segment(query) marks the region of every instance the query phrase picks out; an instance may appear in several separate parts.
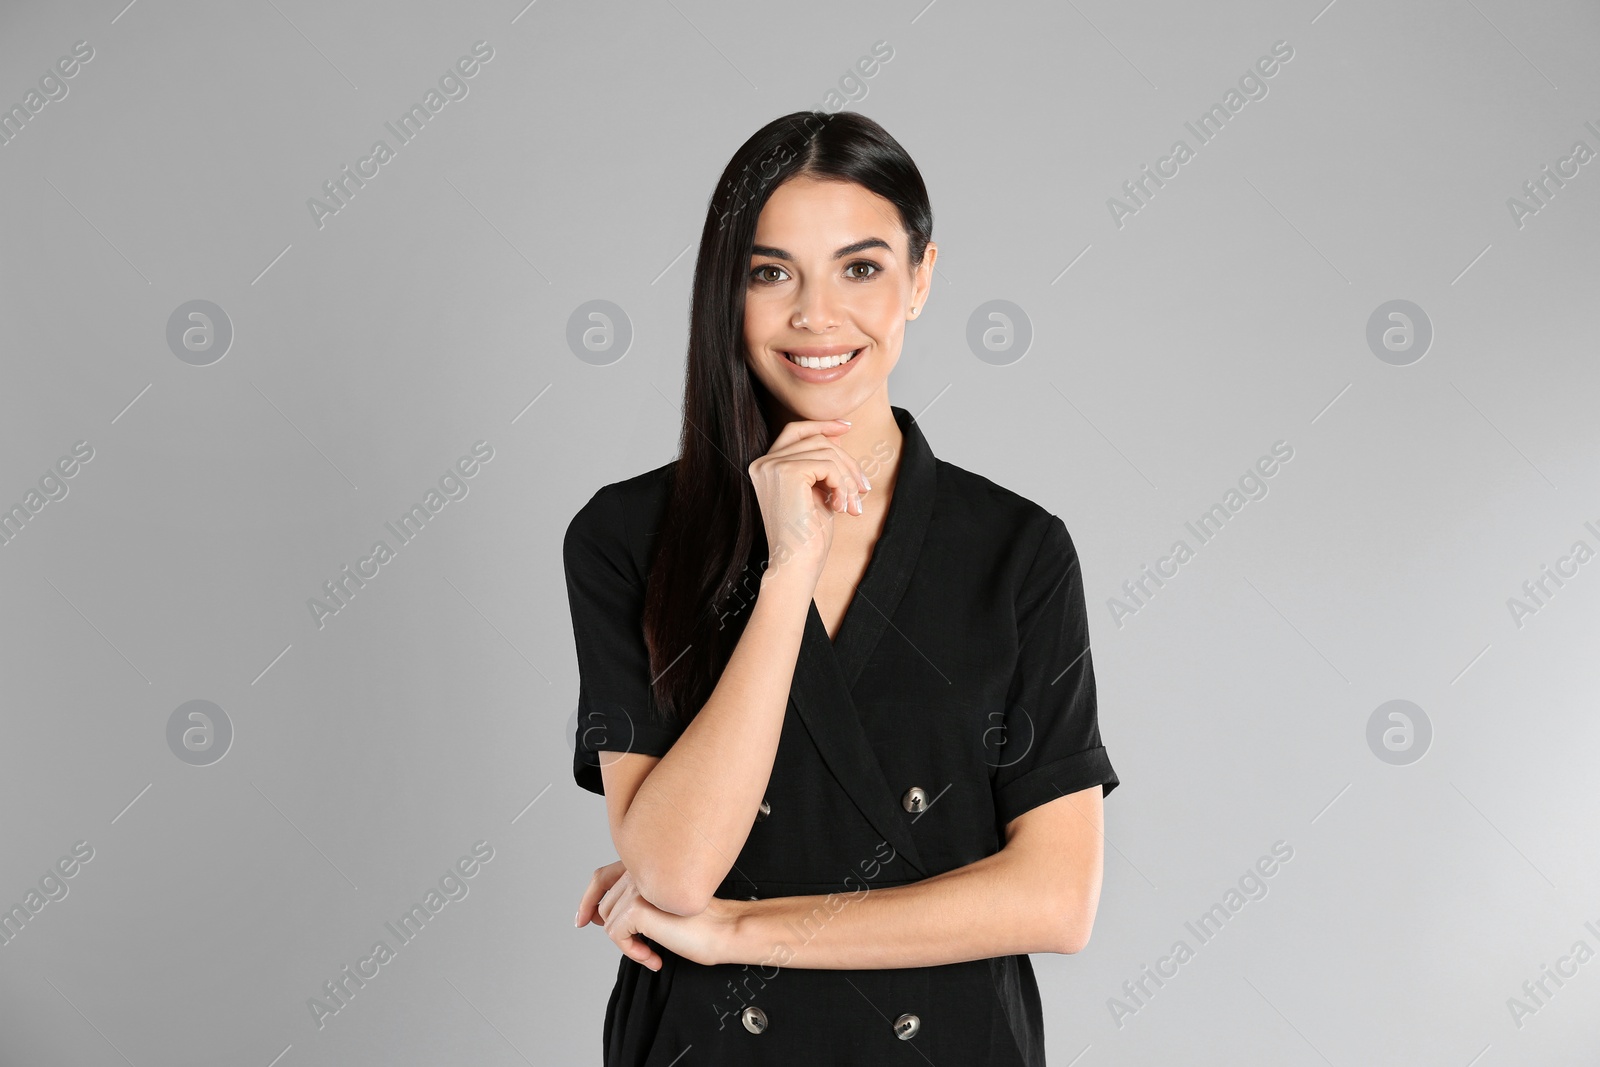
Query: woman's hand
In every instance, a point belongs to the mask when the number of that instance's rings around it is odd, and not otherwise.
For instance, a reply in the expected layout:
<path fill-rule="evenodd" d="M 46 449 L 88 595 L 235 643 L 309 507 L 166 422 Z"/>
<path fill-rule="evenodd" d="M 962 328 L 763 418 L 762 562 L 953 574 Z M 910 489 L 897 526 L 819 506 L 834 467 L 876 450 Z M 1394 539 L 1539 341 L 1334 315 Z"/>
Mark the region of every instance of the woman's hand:
<path fill-rule="evenodd" d="M 858 462 L 828 436 L 845 433 L 849 426 L 838 420 L 795 420 L 784 425 L 766 454 L 756 459 L 749 468 L 769 542 L 769 566 L 796 565 L 814 580 L 820 577 L 831 545 L 834 511 L 861 516 L 861 495 L 871 487 Z"/>
<path fill-rule="evenodd" d="M 709 966 L 728 961 L 738 912 L 737 902 L 712 897 L 705 911 L 693 916 L 680 916 L 660 910 L 639 894 L 632 878 L 620 860 L 596 870 L 580 902 L 575 922 L 578 927 L 597 920 L 622 953 L 654 971 L 660 971 L 663 961 L 645 938 L 693 962 Z"/>
<path fill-rule="evenodd" d="M 619 860 L 595 870 L 589 884 L 581 898 L 575 918 L 575 926 L 579 928 L 594 920 L 604 927 L 604 919 L 599 915 L 598 904 L 601 899 L 627 871 L 623 862 Z M 659 966 L 659 957 L 641 942 L 631 951 L 626 947 L 620 946 L 625 954 L 649 965 L 652 959 Z"/>

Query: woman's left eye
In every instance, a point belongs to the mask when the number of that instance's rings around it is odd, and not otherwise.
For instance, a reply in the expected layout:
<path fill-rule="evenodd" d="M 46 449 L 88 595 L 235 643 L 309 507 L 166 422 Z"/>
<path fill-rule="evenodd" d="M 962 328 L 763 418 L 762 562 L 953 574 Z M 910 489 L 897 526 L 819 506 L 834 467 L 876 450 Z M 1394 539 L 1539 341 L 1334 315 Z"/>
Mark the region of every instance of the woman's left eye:
<path fill-rule="evenodd" d="M 773 263 L 755 267 L 749 274 L 754 282 L 770 285 L 779 283 L 786 278 L 788 272 Z M 846 275 L 854 280 L 865 280 L 881 272 L 882 268 L 877 264 L 870 261 L 858 261 L 846 267 Z M 859 268 L 864 268 L 871 273 L 853 273 Z M 767 272 L 772 272 L 780 277 L 773 277 Z"/>

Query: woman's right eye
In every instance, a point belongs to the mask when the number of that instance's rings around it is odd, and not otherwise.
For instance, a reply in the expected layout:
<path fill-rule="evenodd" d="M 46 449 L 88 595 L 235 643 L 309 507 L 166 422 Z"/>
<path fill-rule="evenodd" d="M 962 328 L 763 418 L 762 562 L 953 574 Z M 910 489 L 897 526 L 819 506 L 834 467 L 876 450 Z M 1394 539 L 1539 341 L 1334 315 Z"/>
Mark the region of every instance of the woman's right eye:
<path fill-rule="evenodd" d="M 763 272 L 768 271 L 776 271 L 781 274 L 784 273 L 782 268 L 772 264 L 759 266 L 751 271 L 751 279 L 758 282 L 770 284 L 774 283 L 779 280 L 770 278 L 763 276 Z"/>

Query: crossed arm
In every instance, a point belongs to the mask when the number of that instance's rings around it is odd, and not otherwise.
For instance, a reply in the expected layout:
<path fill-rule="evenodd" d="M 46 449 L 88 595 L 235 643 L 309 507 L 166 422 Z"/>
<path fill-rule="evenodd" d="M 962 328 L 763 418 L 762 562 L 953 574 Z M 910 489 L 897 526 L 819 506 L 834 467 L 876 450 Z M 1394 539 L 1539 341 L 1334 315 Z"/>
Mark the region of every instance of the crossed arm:
<path fill-rule="evenodd" d="M 973 863 L 908 885 L 831 894 L 736 901 L 712 898 L 704 910 L 689 916 L 662 911 L 643 896 L 619 862 L 597 871 L 579 906 L 576 925 L 598 920 L 624 953 L 657 970 L 660 957 L 638 934 L 694 961 L 807 968 L 868 969 L 932 966 L 1011 954 L 1079 952 L 1088 941 L 1098 904 L 1103 874 L 1103 788 L 1097 784 L 1030 809 L 1007 824 L 1005 844 L 998 852 Z M 626 760 L 649 761 L 654 758 L 632 753 Z"/>

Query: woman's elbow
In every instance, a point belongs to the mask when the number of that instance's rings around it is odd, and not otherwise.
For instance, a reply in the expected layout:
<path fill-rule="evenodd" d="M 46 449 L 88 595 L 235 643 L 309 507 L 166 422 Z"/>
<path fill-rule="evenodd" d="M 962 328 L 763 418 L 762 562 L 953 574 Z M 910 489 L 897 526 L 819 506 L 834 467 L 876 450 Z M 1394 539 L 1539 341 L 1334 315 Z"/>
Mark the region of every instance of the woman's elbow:
<path fill-rule="evenodd" d="M 644 855 L 627 846 L 626 840 L 617 840 L 618 854 L 640 895 L 653 906 L 665 912 L 686 917 L 697 915 L 706 909 L 716 886 L 708 883 L 708 876 L 701 872 L 686 869 L 682 857 L 669 854 Z"/>
<path fill-rule="evenodd" d="M 644 878 L 635 876 L 635 883 L 641 896 L 653 906 L 664 912 L 685 917 L 692 917 L 706 910 L 713 895 L 712 891 L 701 887 L 691 879 L 672 871 L 649 871 Z"/>
<path fill-rule="evenodd" d="M 705 911 L 709 905 L 711 894 L 674 894 L 670 892 L 662 894 L 659 901 L 642 892 L 642 896 L 661 911 L 683 917 L 693 917 Z"/>
<path fill-rule="evenodd" d="M 1049 951 L 1061 954 L 1075 954 L 1083 950 L 1089 942 L 1098 908 L 1098 885 L 1082 885 L 1066 888 L 1056 885 L 1045 893 L 1044 899 L 1048 901 L 1047 913 L 1054 918 L 1051 931 Z"/>
<path fill-rule="evenodd" d="M 1060 954 L 1075 954 L 1081 951 L 1088 943 L 1091 931 L 1091 926 L 1073 922 L 1064 923 L 1063 928 L 1057 935 L 1053 951 Z"/>
<path fill-rule="evenodd" d="M 1053 951 L 1062 954 L 1075 954 L 1086 948 L 1092 933 L 1098 900 L 1076 899 L 1070 906 L 1055 910 L 1059 918 Z"/>

